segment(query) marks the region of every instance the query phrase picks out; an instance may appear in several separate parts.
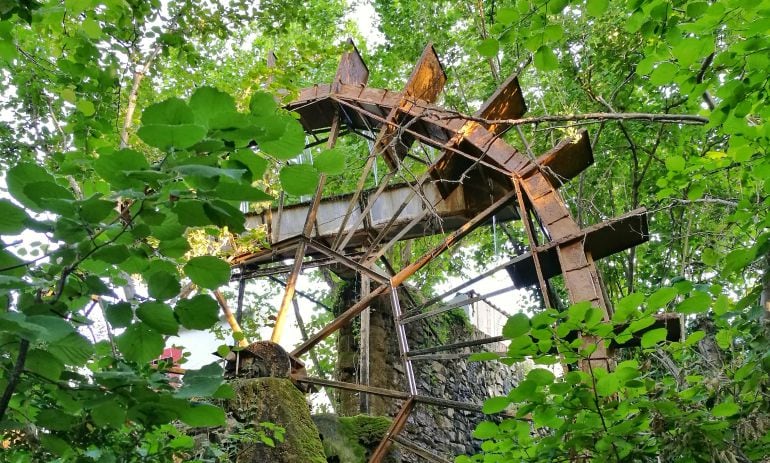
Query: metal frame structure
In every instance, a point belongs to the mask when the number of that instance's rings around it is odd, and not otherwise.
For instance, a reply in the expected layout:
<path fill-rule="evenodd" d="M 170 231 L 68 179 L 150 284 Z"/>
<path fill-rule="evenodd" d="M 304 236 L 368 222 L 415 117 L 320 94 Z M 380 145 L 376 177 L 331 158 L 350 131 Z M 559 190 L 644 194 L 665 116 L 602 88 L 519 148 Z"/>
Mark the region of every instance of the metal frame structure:
<path fill-rule="evenodd" d="M 343 214 L 328 216 L 334 198 L 323 198 L 324 176 L 311 202 L 289 207 L 281 201 L 277 210 L 255 220 L 266 226 L 273 241 L 271 249 L 233 258 L 234 280 L 286 273 L 285 292 L 271 340 L 279 342 L 291 300 L 295 297 L 298 276 L 302 269 L 334 263 L 344 267 L 376 285 L 366 284 L 359 300 L 290 353 L 296 361 L 320 342 L 358 316 L 362 316 L 362 372 L 368 372 L 368 308 L 376 298 L 389 296 L 406 379 L 405 392 L 369 386 L 367 375 L 358 384 L 294 375 L 296 383 L 336 388 L 392 398 L 403 402 L 389 430 L 369 461 L 380 463 L 392 441 L 428 461 L 445 462 L 443 458 L 399 436 L 416 404 L 423 403 L 480 413 L 482 406 L 419 394 L 411 362 L 454 356 L 446 351 L 498 342 L 500 336 L 410 351 L 406 334 L 407 324 L 450 310 L 446 307 L 431 309 L 446 296 L 505 269 L 514 283 L 511 289 L 537 285 L 547 306 L 551 306 L 548 278 L 562 274 L 571 302 L 588 301 L 602 310 L 606 322 L 612 314 L 601 290 L 595 260 L 645 242 L 648 238 L 646 209 L 637 209 L 617 219 L 580 229 L 557 190 L 593 162 L 589 138 L 584 131 L 575 139 L 564 141 L 534 160 L 527 142 L 524 154 L 501 138 L 509 126 L 478 121 L 519 119 L 527 110 L 516 75 L 506 80 L 471 119 L 434 105 L 447 79 L 434 47 L 428 44 L 402 92 L 366 87 L 369 71 L 352 41 L 350 51 L 343 54 L 334 82 L 306 88 L 286 109 L 297 112 L 308 134 L 328 133 L 327 146 L 333 146 L 341 130 L 351 133 L 377 133 L 353 193 Z M 495 216 L 508 220 L 521 218 L 529 240 L 529 251 L 419 305 L 402 309 L 398 291 L 409 278 L 481 225 Z M 398 240 L 444 232 L 444 239 L 434 248 L 402 269 L 383 272 L 374 265 Z M 418 142 L 436 149 L 441 153 L 419 177 L 409 171 L 410 148 Z M 584 342 L 598 347 L 581 368 L 611 367 L 611 357 L 601 340 L 585 337 Z M 373 166 L 381 156 L 390 170 L 373 189 L 365 190 Z M 306 217 L 302 230 L 289 237 L 284 217 L 293 207 L 300 208 L 292 212 Z M 390 219 L 376 222 L 374 214 L 385 203 Z M 407 193 L 389 182 L 406 182 Z M 660 319 L 667 325 L 677 324 L 675 319 Z M 293 258 L 291 266 L 280 263 Z M 547 237 L 539 244 L 538 235 Z"/>

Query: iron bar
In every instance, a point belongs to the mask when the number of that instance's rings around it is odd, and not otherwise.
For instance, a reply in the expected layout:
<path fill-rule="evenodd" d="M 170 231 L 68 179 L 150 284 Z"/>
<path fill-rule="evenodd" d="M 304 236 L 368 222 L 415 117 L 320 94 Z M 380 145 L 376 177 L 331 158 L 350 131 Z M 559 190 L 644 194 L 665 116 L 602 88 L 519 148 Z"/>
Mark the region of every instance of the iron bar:
<path fill-rule="evenodd" d="M 514 181 L 515 190 L 518 197 L 520 216 L 524 225 L 527 234 L 535 268 L 545 308 L 551 307 L 550 299 L 546 280 L 543 274 L 539 255 L 537 251 L 538 243 L 534 233 L 533 226 L 528 208 L 522 191 L 520 178 L 516 178 Z"/>
<path fill-rule="evenodd" d="M 399 320 L 401 316 L 401 312 L 400 303 L 398 295 L 397 287 L 391 286 L 390 291 L 390 295 L 394 321 L 396 329 L 400 353 L 404 365 L 408 388 L 411 395 L 417 394 L 417 386 L 411 361 L 408 356 L 409 349 L 408 342 L 404 326 Z"/>
<path fill-rule="evenodd" d="M 292 351 L 291 356 L 298 357 L 305 353 L 333 333 L 345 325 L 367 307 L 368 307 L 373 300 L 385 293 L 389 286 L 387 285 L 381 285 L 376 288 L 366 297 L 360 300 L 321 329 Z"/>
<path fill-rule="evenodd" d="M 243 307 L 245 292 L 246 281 L 243 277 L 239 281 L 237 302 L 236 315 L 236 319 L 239 324 L 242 323 L 243 313 Z"/>
<path fill-rule="evenodd" d="M 391 177 L 394 175 L 394 171 L 389 171 L 383 178 L 380 185 L 373 195 L 366 197 L 367 204 L 357 219 L 351 227 L 351 229 L 347 234 L 344 239 L 340 242 L 338 246 L 335 246 L 336 249 L 344 249 L 347 244 L 353 236 L 361 223 L 363 222 L 367 215 L 371 210 L 375 202 L 385 190 Z"/>
<path fill-rule="evenodd" d="M 405 400 L 411 396 L 406 392 L 358 384 L 338 381 L 321 378 L 303 376 L 294 380 L 301 383 L 350 391 L 355 392 L 359 392 L 378 396 Z"/>
<path fill-rule="evenodd" d="M 376 154 L 373 150 L 369 155 L 361 173 L 353 195 L 348 205 L 345 215 L 344 215 L 339 228 L 335 236 L 335 240 L 332 244 L 331 248 L 338 249 L 339 242 L 345 230 L 348 221 L 354 209 L 357 205 L 358 199 L 365 185 L 366 180 L 373 165 L 376 160 Z"/>
<path fill-rule="evenodd" d="M 457 148 L 452 147 L 450 143 L 443 144 L 413 130 L 401 126 L 397 123 L 392 121 L 388 121 L 384 118 L 359 107 L 352 103 L 334 96 L 329 97 L 339 103 L 368 116 L 383 124 L 394 126 L 420 140 L 421 142 L 438 149 L 445 150 L 458 154 L 491 169 L 495 170 L 506 175 L 511 175 L 512 172 L 468 154 Z"/>
<path fill-rule="evenodd" d="M 382 440 L 371 456 L 369 463 L 380 463 L 386 456 L 391 443 L 391 439 L 398 435 L 405 426 L 408 418 L 415 404 L 413 396 L 405 401 Z"/>
<path fill-rule="evenodd" d="M 315 298 L 300 290 L 295 290 L 296 294 L 321 307 L 328 311 L 332 312 L 333 309 L 321 302 Z M 273 276 L 268 276 L 269 279 L 285 287 L 287 283 L 280 279 Z"/>
<path fill-rule="evenodd" d="M 409 351 L 406 356 L 413 357 L 420 355 L 428 354 L 463 348 L 491 344 L 505 340 L 504 336 L 494 336 L 496 337 L 491 337 L 474 340 L 455 343 Z"/>
<path fill-rule="evenodd" d="M 368 386 L 370 382 L 370 320 L 371 308 L 368 307 L 362 311 L 360 316 L 359 369 L 359 383 Z M 365 275 L 361 275 L 360 284 L 360 291 L 361 297 L 366 297 L 371 290 L 371 285 L 370 278 Z M 367 394 L 360 394 L 359 399 L 359 411 L 365 414 L 369 414 L 369 398 Z"/>
<path fill-rule="evenodd" d="M 500 271 L 504 270 L 509 266 L 518 262 L 524 258 L 528 257 L 528 253 L 519 256 L 482 273 L 479 275 L 439 295 L 429 299 L 418 307 L 411 308 L 407 313 L 418 312 L 423 309 L 431 306 L 439 302 L 443 299 L 484 279 Z"/>
<path fill-rule="evenodd" d="M 301 239 L 296 250 L 294 261 L 294 265 L 287 280 L 284 295 L 280 306 L 276 316 L 275 323 L 271 337 L 271 341 L 275 343 L 279 343 L 286 323 L 289 306 L 293 298 L 299 274 L 302 268 L 307 242 L 305 239 Z M 326 174 L 321 172 L 311 205 L 308 210 L 302 234 L 303 238 L 308 236 L 312 233 L 326 180 Z M 339 124 L 340 120 L 339 113 L 335 112 L 330 131 L 328 141 L 328 148 L 334 147 L 339 131 Z"/>
<path fill-rule="evenodd" d="M 388 278 L 381 274 L 359 263 L 340 253 L 329 248 L 317 241 L 308 240 L 308 246 L 329 257 L 334 259 L 338 262 L 360 273 L 365 274 L 374 280 L 380 283 L 384 283 L 388 281 Z"/>
<path fill-rule="evenodd" d="M 424 209 L 421 213 L 417 215 L 405 226 L 387 243 L 383 246 L 373 255 L 366 255 L 366 263 L 370 263 L 375 261 L 385 254 L 395 243 L 402 239 L 404 235 L 405 235 L 428 215 L 430 211 L 428 209 Z"/>
<path fill-rule="evenodd" d="M 411 358 L 414 361 L 430 361 L 455 360 L 464 359 L 470 357 L 475 354 L 486 353 L 492 353 L 501 356 L 507 355 L 507 351 L 493 352 L 484 351 L 482 352 L 452 353 L 442 353 L 432 354 L 418 355 Z"/>
<path fill-rule="evenodd" d="M 452 303 L 440 308 L 427 312 L 407 316 L 399 320 L 400 325 L 407 324 L 416 321 L 434 316 L 454 309 L 460 307 L 468 305 L 472 303 L 499 295 L 500 295 L 518 288 L 514 285 L 509 287 L 504 288 L 482 295 L 476 296 Z"/>
<path fill-rule="evenodd" d="M 417 444 L 401 436 L 393 436 L 391 439 L 409 451 L 431 463 L 452 463 L 451 461 L 437 455 L 427 450 L 422 448 Z"/>

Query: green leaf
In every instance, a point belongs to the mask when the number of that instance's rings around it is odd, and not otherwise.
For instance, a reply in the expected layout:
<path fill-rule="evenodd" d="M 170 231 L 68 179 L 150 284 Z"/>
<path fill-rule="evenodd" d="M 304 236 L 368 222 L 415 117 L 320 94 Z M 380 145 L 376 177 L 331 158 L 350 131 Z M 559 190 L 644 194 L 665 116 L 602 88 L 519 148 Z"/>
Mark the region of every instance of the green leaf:
<path fill-rule="evenodd" d="M 613 373 L 610 373 L 604 376 L 603 376 L 597 380 L 596 385 L 596 391 L 598 395 L 605 397 L 610 396 L 619 392 L 620 388 L 620 381 L 617 375 Z"/>
<path fill-rule="evenodd" d="M 120 264 L 130 257 L 130 253 L 126 245 L 120 244 L 112 244 L 100 248 L 92 254 L 92 258 L 94 259 L 112 264 Z"/>
<path fill-rule="evenodd" d="M 615 305 L 615 312 L 613 315 L 613 321 L 625 321 L 632 315 L 637 312 L 639 307 L 644 302 L 644 295 L 640 293 L 632 293 L 620 299 Z"/>
<path fill-rule="evenodd" d="M 6 199 L 0 199 L 0 234 L 9 234 L 7 235 L 17 234 L 26 228 L 25 222 L 28 218 L 26 212 L 22 209 Z"/>
<path fill-rule="evenodd" d="M 654 85 L 662 85 L 670 83 L 672 81 L 678 70 L 678 67 L 674 64 L 670 62 L 663 62 L 658 64 L 656 68 L 652 72 L 649 77 L 650 83 Z"/>
<path fill-rule="evenodd" d="M 102 33 L 102 29 L 100 25 L 95 19 L 87 18 L 81 23 L 81 27 L 84 33 L 91 39 L 97 39 L 101 37 Z"/>
<path fill-rule="evenodd" d="M 547 4 L 548 8 L 548 12 L 551 14 L 558 14 L 562 12 L 569 2 L 568 0 L 552 0 Z"/>
<path fill-rule="evenodd" d="M 272 196 L 257 188 L 229 181 L 221 180 L 214 191 L 213 196 L 223 200 L 236 201 L 263 202 L 273 200 Z"/>
<path fill-rule="evenodd" d="M 149 145 L 163 150 L 171 148 L 182 149 L 188 148 L 203 140 L 207 132 L 205 128 L 201 126 L 193 124 L 171 125 L 154 124 L 142 126 L 136 133 L 143 141 Z"/>
<path fill-rule="evenodd" d="M 229 160 L 243 164 L 250 172 L 252 177 L 251 180 L 253 181 L 262 179 L 268 167 L 268 162 L 267 160 L 248 149 L 240 149 L 230 154 Z"/>
<path fill-rule="evenodd" d="M 64 363 L 51 353 L 40 349 L 30 349 L 27 354 L 26 361 L 24 366 L 25 370 L 39 375 L 52 381 L 58 381 L 64 369 Z"/>
<path fill-rule="evenodd" d="M 86 200 L 79 202 L 79 216 L 88 223 L 97 224 L 115 212 L 116 205 L 115 202 L 103 200 L 97 196 L 93 196 Z"/>
<path fill-rule="evenodd" d="M 686 161 L 682 156 L 676 155 L 666 157 L 665 162 L 666 168 L 670 171 L 675 172 L 679 172 L 685 169 Z"/>
<path fill-rule="evenodd" d="M 487 421 L 483 421 L 479 423 L 473 432 L 473 437 L 479 439 L 483 440 L 490 439 L 498 435 L 498 425 L 492 422 Z"/>
<path fill-rule="evenodd" d="M 243 174 L 247 171 L 239 169 L 224 169 L 205 165 L 195 164 L 189 164 L 185 165 L 178 165 L 172 169 L 184 176 L 197 176 L 207 178 L 213 178 L 228 177 L 236 181 L 241 181 Z"/>
<path fill-rule="evenodd" d="M 706 265 L 710 267 L 716 266 L 719 260 L 719 255 L 714 249 L 710 248 L 706 248 L 702 251 L 701 258 L 702 262 Z"/>
<path fill-rule="evenodd" d="M 728 349 L 732 345 L 733 337 L 732 332 L 728 329 L 722 329 L 717 332 L 715 336 L 715 340 L 718 346 L 723 349 Z"/>
<path fill-rule="evenodd" d="M 519 16 L 518 12 L 512 8 L 507 8 L 499 8 L 495 19 L 495 23 L 498 23 L 506 25 L 513 23 Z"/>
<path fill-rule="evenodd" d="M 195 117 L 191 108 L 182 100 L 178 98 L 170 98 L 161 102 L 148 106 L 143 112 L 141 118 L 142 125 L 172 125 L 193 124 L 195 121 Z"/>
<path fill-rule="evenodd" d="M 313 166 L 305 164 L 283 166 L 279 174 L 280 184 L 287 193 L 298 196 L 305 195 L 309 195 L 314 193 L 319 181 L 320 177 L 319 173 Z"/>
<path fill-rule="evenodd" d="M 736 414 L 740 411 L 740 407 L 732 401 L 726 401 L 721 403 L 714 406 L 712 410 L 712 415 L 716 417 L 728 417 L 732 416 Z"/>
<path fill-rule="evenodd" d="M 109 426 L 118 430 L 125 423 L 126 417 L 126 410 L 124 406 L 115 400 L 109 400 L 97 405 L 90 410 L 92 421 L 98 426 L 102 427 Z"/>
<path fill-rule="evenodd" d="M 753 247 L 749 248 L 735 249 L 726 255 L 725 258 L 724 272 L 728 275 L 742 270 L 752 262 L 756 256 L 756 251 Z"/>
<path fill-rule="evenodd" d="M 95 108 L 94 104 L 90 101 L 86 100 L 78 100 L 75 105 L 76 107 L 84 116 L 89 117 L 95 114 Z"/>
<path fill-rule="evenodd" d="M 697 291 L 693 291 L 692 296 L 691 296 L 684 300 L 676 306 L 676 311 L 685 314 L 692 314 L 701 313 L 707 311 L 711 303 L 711 298 L 708 293 Z"/>
<path fill-rule="evenodd" d="M 228 227 L 233 233 L 241 233 L 245 231 L 245 216 L 241 211 L 225 201 L 214 200 L 203 204 L 203 208 L 204 212 L 211 222 L 220 227 Z"/>
<path fill-rule="evenodd" d="M 177 335 L 179 326 L 172 309 L 166 304 L 159 302 L 144 302 L 137 308 L 136 313 L 137 317 L 153 329 L 163 334 L 170 335 Z M 156 274 L 162 274 L 166 272 L 159 272 Z"/>
<path fill-rule="evenodd" d="M 149 163 L 143 154 L 133 150 L 123 149 L 125 150 L 109 151 L 100 154 L 93 164 L 95 172 L 109 182 L 115 189 L 122 189 L 142 186 L 143 182 L 139 180 L 130 178 L 125 173 L 129 171 L 138 171 L 150 168 Z"/>
<path fill-rule="evenodd" d="M 485 400 L 481 411 L 485 414 L 494 414 L 499 413 L 503 411 L 510 405 L 511 401 L 507 396 L 502 396 L 498 397 L 493 397 Z"/>
<path fill-rule="evenodd" d="M 558 68 L 559 62 L 557 57 L 551 48 L 544 45 L 544 46 L 539 47 L 535 53 L 534 59 L 534 63 L 537 69 L 545 72 L 554 70 Z"/>
<path fill-rule="evenodd" d="M 184 423 L 192 427 L 206 427 L 221 426 L 225 424 L 225 415 L 222 409 L 213 405 L 207 404 L 192 404 L 189 408 L 182 411 L 180 418 Z"/>
<path fill-rule="evenodd" d="M 644 348 L 648 348 L 652 347 L 661 342 L 665 341 L 667 337 L 667 328 L 657 328 L 644 333 L 641 339 L 641 346 Z"/>
<path fill-rule="evenodd" d="M 133 311 L 130 303 L 126 302 L 121 302 L 119 303 L 110 305 L 106 308 L 105 317 L 108 322 L 115 328 L 121 328 L 128 327 L 131 323 L 133 319 Z"/>
<path fill-rule="evenodd" d="M 664 307 L 669 303 L 675 299 L 678 293 L 676 289 L 672 287 L 665 287 L 657 290 L 648 298 L 647 303 L 647 308 L 655 310 Z"/>
<path fill-rule="evenodd" d="M 49 183 L 55 184 L 54 178 L 44 169 L 36 164 L 28 163 L 19 163 L 7 171 L 6 180 L 8 191 L 13 197 L 23 205 L 37 212 L 43 212 L 45 206 L 30 198 L 25 190 L 30 184 Z"/>
<path fill-rule="evenodd" d="M 479 44 L 476 48 L 480 55 L 484 57 L 493 57 L 498 55 L 499 49 L 499 40 L 492 38 L 487 38 L 479 43 Z"/>
<path fill-rule="evenodd" d="M 236 113 L 237 111 L 234 99 L 228 94 L 212 87 L 200 87 L 194 92 L 190 98 L 189 105 L 195 115 L 195 119 L 198 123 L 208 126 L 211 119 L 217 118 L 227 114 Z"/>
<path fill-rule="evenodd" d="M 274 96 L 264 91 L 255 91 L 250 98 L 249 107 L 252 114 L 259 116 L 270 116 L 274 114 L 277 109 L 277 105 Z"/>
<path fill-rule="evenodd" d="M 255 138 L 259 146 L 260 150 L 275 157 L 280 160 L 289 160 L 295 157 L 305 149 L 305 133 L 301 124 L 294 118 L 286 114 L 274 115 L 269 119 L 261 118 L 256 121 L 264 127 L 272 125 L 273 129 L 268 131 L 264 134 L 255 134 Z"/>
<path fill-rule="evenodd" d="M 208 295 L 200 294 L 192 298 L 178 301 L 174 310 L 181 324 L 187 328 L 201 330 L 209 328 L 218 322 L 219 318 L 219 308 L 217 302 Z"/>
<path fill-rule="evenodd" d="M 209 289 L 215 289 L 228 283 L 230 278 L 230 266 L 225 262 L 219 258 L 208 256 L 203 256 L 190 259 L 184 267 L 185 274 L 198 286 Z"/>
<path fill-rule="evenodd" d="M 345 160 L 346 154 L 344 150 L 340 148 L 335 148 L 326 150 L 315 157 L 313 165 L 319 171 L 328 175 L 338 175 L 345 172 Z"/>
<path fill-rule="evenodd" d="M 206 213 L 204 206 L 204 202 L 199 200 L 179 200 L 174 203 L 172 210 L 177 216 L 179 224 L 190 227 L 211 225 L 213 222 Z"/>
<path fill-rule="evenodd" d="M 522 313 L 517 313 L 509 318 L 503 328 L 502 333 L 505 338 L 512 339 L 523 335 L 529 332 L 530 328 L 530 322 L 529 317 Z"/>
<path fill-rule="evenodd" d="M 207 365 L 197 370 L 187 370 L 184 375 L 182 387 L 174 394 L 177 398 L 209 397 L 215 394 L 223 383 L 223 370 L 219 364 L 215 362 Z"/>
<path fill-rule="evenodd" d="M 598 17 L 605 13 L 609 6 L 609 0 L 587 0 L 586 9 L 589 16 Z"/>
<path fill-rule="evenodd" d="M 158 252 L 165 256 L 172 258 L 182 258 L 190 249 L 189 243 L 184 236 L 180 236 L 179 238 L 171 240 L 165 240 L 161 241 L 158 247 Z"/>
<path fill-rule="evenodd" d="M 93 353 L 93 346 L 85 337 L 77 333 L 72 333 L 59 340 L 48 345 L 48 352 L 60 360 L 66 365 L 81 366 L 85 364 L 90 358 Z"/>
<path fill-rule="evenodd" d="M 150 296 L 158 300 L 168 300 L 178 295 L 181 289 L 181 285 L 177 276 L 171 273 L 163 271 L 152 273 L 147 280 L 148 292 Z"/>
<path fill-rule="evenodd" d="M 551 371 L 541 368 L 533 368 L 527 375 L 527 380 L 529 380 L 540 386 L 544 386 L 553 383 L 555 376 Z"/>
<path fill-rule="evenodd" d="M 117 337 L 116 342 L 119 349 L 127 360 L 140 364 L 147 363 L 161 355 L 164 347 L 164 341 L 162 335 L 145 324 L 140 322 L 129 326 L 124 333 Z"/>

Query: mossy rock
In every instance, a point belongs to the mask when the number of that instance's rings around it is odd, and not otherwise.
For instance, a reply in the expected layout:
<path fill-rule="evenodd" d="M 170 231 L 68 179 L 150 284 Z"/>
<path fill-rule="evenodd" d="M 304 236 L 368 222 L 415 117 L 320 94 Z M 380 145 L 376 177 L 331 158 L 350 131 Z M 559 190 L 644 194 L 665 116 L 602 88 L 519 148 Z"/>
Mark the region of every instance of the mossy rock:
<path fill-rule="evenodd" d="M 235 392 L 235 398 L 227 401 L 227 409 L 239 422 L 250 423 L 271 422 L 286 429 L 284 442 L 276 442 L 274 448 L 263 445 L 246 445 L 240 452 L 236 462 L 241 463 L 327 463 L 323 445 L 320 439 L 318 430 L 313 422 L 304 396 L 289 379 L 264 377 L 265 378 L 237 379 L 230 382 Z"/>
<path fill-rule="evenodd" d="M 386 417 L 378 416 L 360 415 L 349 417 L 341 417 L 331 414 L 320 414 L 312 417 L 320 433 L 327 461 L 337 463 L 366 463 L 391 425 L 391 420 Z M 389 463 L 399 463 L 400 459 L 396 450 L 392 447 L 384 462 Z"/>

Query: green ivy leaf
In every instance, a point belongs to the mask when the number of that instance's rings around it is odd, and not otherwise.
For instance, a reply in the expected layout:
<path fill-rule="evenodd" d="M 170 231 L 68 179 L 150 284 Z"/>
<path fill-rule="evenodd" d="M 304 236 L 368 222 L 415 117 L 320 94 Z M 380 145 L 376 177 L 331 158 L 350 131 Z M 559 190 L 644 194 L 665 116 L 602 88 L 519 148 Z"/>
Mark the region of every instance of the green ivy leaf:
<path fill-rule="evenodd" d="M 118 348 L 126 359 L 139 364 L 143 364 L 147 363 L 161 355 L 165 344 L 162 335 L 142 322 L 133 324 L 126 329 L 124 333 L 117 337 L 116 342 Z"/>
<path fill-rule="evenodd" d="M 230 278 L 230 266 L 225 262 L 219 258 L 208 256 L 202 256 L 190 259 L 184 267 L 185 274 L 197 285 L 203 288 L 212 289 L 212 290 L 228 283 Z"/>
<path fill-rule="evenodd" d="M 11 235 L 18 234 L 26 228 L 26 224 L 25 223 L 28 217 L 25 211 L 8 200 L 4 199 L 0 199 L 0 234 L 6 234 Z"/>
<path fill-rule="evenodd" d="M 187 328 L 201 330 L 209 328 L 218 322 L 219 318 L 219 308 L 217 302 L 208 295 L 199 294 L 192 298 L 178 301 L 174 310 L 181 324 Z"/>
<path fill-rule="evenodd" d="M 522 313 L 518 313 L 508 318 L 508 319 L 502 330 L 503 336 L 508 339 L 513 339 L 528 333 L 530 329 L 530 321 L 528 316 Z"/>
<path fill-rule="evenodd" d="M 279 179 L 282 186 L 286 193 L 298 196 L 313 194 L 320 180 L 320 176 L 318 172 L 313 166 L 305 164 L 283 166 L 279 174 Z"/>

